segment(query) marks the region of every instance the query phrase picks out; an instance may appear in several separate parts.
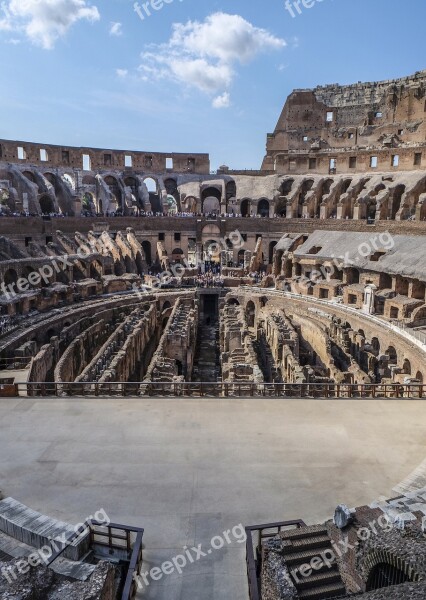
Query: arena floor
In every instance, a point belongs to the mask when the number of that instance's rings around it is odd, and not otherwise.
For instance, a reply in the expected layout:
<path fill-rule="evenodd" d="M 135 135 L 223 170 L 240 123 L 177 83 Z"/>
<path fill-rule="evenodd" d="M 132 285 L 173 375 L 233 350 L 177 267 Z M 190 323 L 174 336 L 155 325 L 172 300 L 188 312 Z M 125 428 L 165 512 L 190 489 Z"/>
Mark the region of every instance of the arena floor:
<path fill-rule="evenodd" d="M 103 507 L 112 521 L 145 527 L 145 562 L 146 571 L 181 553 L 184 546 L 210 548 L 211 539 L 242 523 L 246 525 L 301 517 L 310 523 L 330 517 L 337 504 L 343 502 L 351 506 L 365 504 L 381 496 L 391 497 L 393 487 L 410 473 L 426 456 L 426 402 L 403 401 L 327 401 L 120 399 L 0 399 L 0 490 L 37 510 L 72 523 L 81 522 Z M 183 570 L 182 576 L 170 575 L 157 582 L 151 581 L 140 598 L 161 600 L 247 600 L 244 545 L 234 539 L 233 543 L 213 552 Z"/>

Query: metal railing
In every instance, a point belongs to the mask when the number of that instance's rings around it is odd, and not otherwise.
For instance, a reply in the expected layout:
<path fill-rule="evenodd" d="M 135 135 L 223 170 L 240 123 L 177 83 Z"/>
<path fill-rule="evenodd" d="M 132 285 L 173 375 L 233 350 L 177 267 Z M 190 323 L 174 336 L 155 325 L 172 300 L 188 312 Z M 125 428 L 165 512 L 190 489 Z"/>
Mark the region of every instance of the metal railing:
<path fill-rule="evenodd" d="M 88 537 L 90 541 L 90 549 L 93 550 L 100 547 L 108 550 L 108 555 L 113 556 L 117 551 L 129 564 L 127 570 L 122 592 L 121 596 L 121 600 L 134 600 L 137 594 L 137 581 L 135 576 L 140 572 L 143 559 L 143 541 L 144 529 L 130 526 L 113 523 L 108 524 L 101 522 L 90 520 L 85 522 L 82 526 L 69 537 L 61 549 L 52 554 L 46 566 L 51 566 L 64 552 L 69 546 Z"/>
<path fill-rule="evenodd" d="M 286 383 L 224 382 L 213 383 L 205 382 L 177 382 L 173 383 L 165 382 L 152 383 L 140 382 L 77 382 L 62 383 L 52 382 L 15 383 L 11 388 L 10 397 L 22 396 L 41 397 L 144 397 L 243 398 L 318 399 L 421 399 L 426 398 L 426 384 L 417 383 L 407 384 L 392 383 L 388 384 L 347 384 L 325 383 L 304 383 L 300 384 Z"/>
<path fill-rule="evenodd" d="M 143 559 L 143 541 L 144 529 L 112 523 L 107 525 L 94 521 L 90 521 L 91 526 L 90 535 L 92 547 L 100 546 L 108 549 L 110 555 L 116 551 L 125 553 L 129 563 L 121 597 L 121 600 L 134 600 L 137 594 L 138 590 L 136 575 L 140 572 Z"/>
<path fill-rule="evenodd" d="M 261 584 L 262 554 L 262 545 L 264 540 L 274 537 L 284 530 L 306 527 L 305 521 L 299 520 L 286 521 L 276 523 L 251 526 L 245 528 L 247 537 L 246 546 L 246 560 L 249 594 L 250 600 L 261 600 Z M 255 543 L 254 538 L 257 538 Z"/>

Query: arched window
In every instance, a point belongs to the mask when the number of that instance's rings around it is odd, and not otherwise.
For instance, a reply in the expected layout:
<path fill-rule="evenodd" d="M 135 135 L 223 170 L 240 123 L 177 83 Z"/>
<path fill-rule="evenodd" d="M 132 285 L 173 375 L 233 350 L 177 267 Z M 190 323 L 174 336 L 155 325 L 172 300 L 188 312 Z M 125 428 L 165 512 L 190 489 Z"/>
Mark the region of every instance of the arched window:
<path fill-rule="evenodd" d="M 257 213 L 259 215 L 264 218 L 269 216 L 269 201 L 265 199 L 261 199 L 258 204 Z"/>

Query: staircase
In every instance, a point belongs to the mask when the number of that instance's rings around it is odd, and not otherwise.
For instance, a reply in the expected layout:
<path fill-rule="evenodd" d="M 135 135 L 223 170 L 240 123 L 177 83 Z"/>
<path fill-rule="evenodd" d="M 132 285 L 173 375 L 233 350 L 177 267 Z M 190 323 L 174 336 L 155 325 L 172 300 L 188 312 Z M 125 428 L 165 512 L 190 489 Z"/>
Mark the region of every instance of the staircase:
<path fill-rule="evenodd" d="M 331 541 L 326 528 L 322 526 L 314 526 L 288 531 L 282 534 L 282 539 L 284 543 L 284 557 L 293 583 L 296 588 L 299 600 L 326 600 L 334 598 L 341 598 L 346 596 L 346 589 L 335 561 L 330 568 L 324 564 L 318 569 L 313 571 L 309 577 L 304 577 L 299 570 L 302 565 L 308 565 L 313 558 L 317 557 L 322 560 L 320 555 L 325 551 L 332 551 Z"/>

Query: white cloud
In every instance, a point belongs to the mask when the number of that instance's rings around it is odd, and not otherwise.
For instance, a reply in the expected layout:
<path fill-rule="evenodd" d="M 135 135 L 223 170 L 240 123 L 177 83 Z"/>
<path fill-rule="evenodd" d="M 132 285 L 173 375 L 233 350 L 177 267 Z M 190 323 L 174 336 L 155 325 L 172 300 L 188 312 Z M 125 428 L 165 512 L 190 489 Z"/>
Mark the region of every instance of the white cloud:
<path fill-rule="evenodd" d="M 222 95 L 218 96 L 213 100 L 212 104 L 213 108 L 218 109 L 228 108 L 230 105 L 230 96 L 229 92 L 224 92 Z"/>
<path fill-rule="evenodd" d="M 283 49 L 287 43 L 264 29 L 256 27 L 239 15 L 234 15 L 218 12 L 207 17 L 203 22 L 189 21 L 185 24 L 181 23 L 174 24 L 172 35 L 168 42 L 154 47 L 154 51 L 145 52 L 141 55 L 144 62 L 139 67 L 144 80 L 168 78 L 212 95 L 220 94 L 213 99 L 214 108 L 224 108 L 231 105 L 229 90 L 234 80 L 238 64 L 247 64 L 262 52 Z"/>
<path fill-rule="evenodd" d="M 122 23 L 118 22 L 112 22 L 111 24 L 110 31 L 110 35 L 119 37 L 119 36 L 123 35 Z"/>
<path fill-rule="evenodd" d="M 88 4 L 87 0 L 4 0 L 1 5 L 4 16 L 0 21 L 0 30 L 23 32 L 34 43 L 46 49 L 51 49 L 59 38 L 65 35 L 71 26 L 81 20 L 96 21 L 101 18 L 97 7 Z"/>
<path fill-rule="evenodd" d="M 122 78 L 126 78 L 128 74 L 128 70 L 126 69 L 116 69 L 116 73 L 118 77 Z"/>

